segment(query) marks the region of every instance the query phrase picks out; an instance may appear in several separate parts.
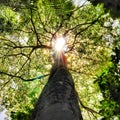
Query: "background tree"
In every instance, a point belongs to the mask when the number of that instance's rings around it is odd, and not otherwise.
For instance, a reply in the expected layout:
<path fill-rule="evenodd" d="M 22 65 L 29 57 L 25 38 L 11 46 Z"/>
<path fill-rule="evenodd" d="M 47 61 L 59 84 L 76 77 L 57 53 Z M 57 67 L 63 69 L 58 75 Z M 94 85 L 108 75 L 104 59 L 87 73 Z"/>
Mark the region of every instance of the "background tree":
<path fill-rule="evenodd" d="M 104 115 L 104 119 L 108 119 L 110 118 L 114 119 L 114 116 L 118 116 L 119 119 L 120 117 L 120 97 L 119 93 L 120 87 L 120 80 L 119 82 L 120 78 L 119 67 L 118 61 L 120 60 L 119 56 L 120 58 L 120 52 L 116 47 L 115 51 L 115 55 L 112 56 L 112 59 L 113 65 L 109 68 L 103 71 L 97 78 L 96 83 L 97 81 L 99 85 L 102 93 L 103 93 L 104 100 L 101 101 L 101 108 L 100 112 Z"/>
<path fill-rule="evenodd" d="M 119 12 L 120 6 L 120 0 L 114 0 L 116 1 L 108 0 L 90 0 L 90 1 L 93 5 L 102 4 L 100 3 L 104 4 L 104 8 L 106 8 L 106 11 L 110 11 L 110 12 L 113 17 L 119 17 L 120 15 L 120 10 Z"/>
<path fill-rule="evenodd" d="M 68 67 L 72 74 L 80 98 L 83 117 L 88 120 L 89 118 L 94 119 L 98 118 L 105 115 L 95 114 L 101 109 L 99 101 L 103 100 L 104 95 L 102 96 L 100 89 L 98 85 L 93 83 L 95 79 L 96 74 L 99 75 L 104 71 L 112 66 L 111 57 L 114 52 L 115 47 L 119 48 L 119 31 L 120 29 L 118 20 L 114 20 L 110 17 L 109 13 L 105 13 L 103 6 L 101 5 L 94 6 L 85 2 L 82 5 L 76 6 L 71 1 L 57 0 L 59 1 L 47 0 L 48 1 L 37 0 L 25 1 L 21 0 L 17 1 L 13 0 L 8 0 L 4 1 L 1 1 L 0 6 L 0 32 L 0 67 L 0 87 L 1 92 L 0 95 L 1 100 L 1 105 L 4 105 L 10 112 L 19 114 L 12 114 L 14 119 L 23 119 L 23 115 L 29 114 L 31 109 L 33 108 L 33 105 L 37 99 L 39 94 L 46 82 L 48 78 L 43 79 L 38 81 L 28 82 L 23 82 L 40 75 L 48 74 L 51 67 L 52 61 L 52 45 L 56 38 L 62 35 L 66 38 L 67 46 Z M 115 115 L 111 114 L 113 116 Z"/>

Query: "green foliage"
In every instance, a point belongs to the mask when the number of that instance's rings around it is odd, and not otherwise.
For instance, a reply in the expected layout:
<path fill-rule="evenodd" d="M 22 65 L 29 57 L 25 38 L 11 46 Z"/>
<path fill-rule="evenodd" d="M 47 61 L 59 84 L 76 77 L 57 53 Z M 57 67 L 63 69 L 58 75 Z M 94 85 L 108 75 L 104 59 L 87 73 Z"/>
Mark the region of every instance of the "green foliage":
<path fill-rule="evenodd" d="M 119 118 L 120 112 L 120 93 L 119 95 L 120 91 L 120 78 L 119 69 L 120 71 L 118 60 L 120 60 L 119 57 L 119 53 L 115 52 L 115 55 L 112 56 L 112 62 L 113 62 L 112 66 L 102 72 L 101 75 L 98 76 L 96 81 L 94 82 L 97 82 L 103 95 L 104 99 L 104 100 L 101 101 L 100 113 L 102 113 L 105 119 L 109 119 L 116 115 L 116 117 L 117 115 L 119 119 L 120 117 Z"/>
<path fill-rule="evenodd" d="M 19 24 L 19 14 L 12 10 L 10 9 L 12 8 L 8 7 L 6 8 L 5 6 L 1 5 L 0 10 L 1 11 L 0 16 L 0 24 L 1 22 L 0 27 L 0 31 L 3 32 L 9 32 L 13 31 L 15 25 L 17 27 Z"/>
<path fill-rule="evenodd" d="M 27 108 L 28 113 L 18 112 L 11 112 L 11 116 L 12 120 L 29 120 L 30 118 L 30 114 L 33 112 L 31 111 L 28 109 Z"/>
<path fill-rule="evenodd" d="M 111 64 L 111 56 L 114 52 L 113 50 L 116 46 L 118 47 L 120 38 L 118 32 L 119 34 L 119 27 L 112 29 L 112 21 L 109 28 L 105 26 L 105 22 L 109 22 L 112 18 L 107 14 L 104 13 L 103 5 L 99 5 L 95 7 L 90 4 L 79 6 L 75 6 L 72 1 L 66 0 L 30 0 L 32 1 L 26 0 L 27 1 L 21 0 L 9 0 L 9 5 L 3 1 L 0 4 L 0 60 L 0 80 L 0 101 L 2 101 L 0 104 L 4 105 L 11 113 L 12 119 L 16 120 L 23 119 L 27 120 L 40 93 L 46 82 L 48 78 L 32 82 L 24 83 L 21 78 L 28 79 L 33 78 L 42 75 L 50 73 L 51 64 L 53 63 L 52 59 L 51 50 L 52 44 L 56 38 L 62 35 L 66 38 L 68 48 L 68 52 L 66 54 L 68 61 L 68 67 L 71 72 L 75 82 L 76 88 L 79 94 L 80 98 L 85 105 L 97 111 L 101 110 L 102 114 L 107 118 L 114 115 L 118 115 L 119 109 L 119 103 L 117 99 L 119 91 L 119 76 L 115 74 L 117 70 L 113 60 Z M 85 120 L 88 120 L 90 111 L 83 108 L 83 116 Z M 105 36 L 110 35 L 113 39 L 114 37 L 112 45 L 110 40 Z M 98 85 L 94 84 L 94 77 L 97 73 L 97 81 Z M 91 113 L 90 117 L 94 120 L 94 116 L 98 118 L 101 116 L 95 114 L 93 117 Z M 102 96 L 99 99 L 98 96 Z M 100 94 L 101 92 L 103 96 Z M 101 103 L 101 107 L 99 107 Z M 108 111 L 106 110 L 111 109 Z"/>
<path fill-rule="evenodd" d="M 63 0 L 56 0 L 58 1 L 54 0 L 48 0 L 48 4 L 54 9 L 56 14 L 59 18 L 60 19 L 64 19 L 62 18 L 67 19 L 65 18 L 70 17 L 70 14 L 71 16 L 73 9 L 74 11 L 74 4 L 73 6 L 72 1 L 68 0 L 69 1 L 65 0 L 67 1 Z"/>

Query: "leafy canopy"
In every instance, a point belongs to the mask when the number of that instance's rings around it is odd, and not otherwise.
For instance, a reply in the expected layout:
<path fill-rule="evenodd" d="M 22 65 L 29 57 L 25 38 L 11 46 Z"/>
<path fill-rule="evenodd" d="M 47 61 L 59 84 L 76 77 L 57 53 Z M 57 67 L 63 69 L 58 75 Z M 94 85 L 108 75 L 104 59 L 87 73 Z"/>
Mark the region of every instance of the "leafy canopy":
<path fill-rule="evenodd" d="M 120 39 L 119 34 L 120 27 L 113 27 L 114 21 L 109 15 L 109 13 L 105 13 L 104 10 L 103 5 L 97 5 L 96 7 L 91 4 L 83 4 L 79 6 L 75 6 L 73 2 L 69 0 L 45 0 L 33 0 L 29 1 L 19 0 L 17 1 L 13 0 L 9 0 L 9 2 L 2 1 L 0 4 L 0 47 L 0 66 L 0 89 L 1 91 L 0 96 L 1 106 L 4 105 L 11 113 L 12 119 L 23 119 L 27 120 L 32 109 L 34 104 L 36 101 L 40 92 L 47 81 L 48 77 L 43 79 L 30 82 L 23 82 L 26 80 L 45 74 L 49 74 L 50 69 L 53 62 L 52 59 L 53 50 L 52 49 L 52 44 L 58 36 L 62 36 L 66 38 L 68 50 L 66 54 L 68 61 L 68 67 L 72 74 L 77 90 L 79 94 L 83 117 L 87 120 L 91 118 L 93 120 L 100 117 L 107 118 L 114 117 L 114 115 L 119 115 L 119 112 L 113 113 L 117 109 L 116 105 L 118 105 L 114 99 L 112 101 L 109 99 L 110 95 L 116 92 L 110 93 L 110 89 L 107 84 L 111 84 L 110 79 L 112 75 L 112 82 L 117 83 L 115 73 L 116 69 L 111 60 L 113 54 L 115 54 L 114 50 L 116 47 L 120 49 L 119 43 Z M 109 71 L 113 66 L 113 74 Z M 97 84 L 92 83 L 98 78 Z M 107 114 L 106 108 L 110 110 Z M 103 113 L 99 110 L 103 110 L 106 112 Z M 115 86 L 113 90 L 118 90 Z M 106 96 L 106 90 L 108 93 Z M 97 78 L 94 77 L 97 75 Z"/>

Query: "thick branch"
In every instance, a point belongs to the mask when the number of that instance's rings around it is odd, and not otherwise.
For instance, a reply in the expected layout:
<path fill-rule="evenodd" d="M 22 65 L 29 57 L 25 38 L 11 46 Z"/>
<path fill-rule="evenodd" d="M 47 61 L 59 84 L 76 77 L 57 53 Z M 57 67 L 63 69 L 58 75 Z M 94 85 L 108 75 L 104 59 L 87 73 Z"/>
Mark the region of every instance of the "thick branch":
<path fill-rule="evenodd" d="M 99 18 L 104 14 L 101 14 L 98 16 L 99 17 L 94 20 L 90 22 L 81 23 L 76 25 L 73 27 L 69 29 L 64 32 L 64 36 L 65 36 L 71 31 L 85 25 L 89 25 L 77 33 L 78 34 L 85 31 L 86 30 L 91 26 L 95 24 L 97 21 L 98 23 Z"/>
<path fill-rule="evenodd" d="M 68 51 L 68 52 L 72 50 L 73 50 L 75 44 L 77 40 L 77 36 L 84 32 L 85 31 L 90 27 L 93 26 L 97 21 L 98 23 L 99 18 L 104 14 L 100 14 L 97 19 L 94 20 L 90 22 L 84 23 L 79 24 L 71 28 L 66 31 L 65 30 L 64 36 L 65 36 L 71 31 L 80 27 L 84 25 L 88 25 L 88 26 L 82 29 L 78 32 L 75 34 L 75 36 L 74 40 L 72 44 L 72 46 Z"/>
<path fill-rule="evenodd" d="M 39 48 L 52 49 L 52 47 L 45 45 L 41 45 L 33 46 L 29 45 L 31 46 L 10 46 L 14 48 L 14 49 L 18 48 L 22 49 L 27 48 L 38 49 Z"/>
<path fill-rule="evenodd" d="M 13 78 L 17 78 L 27 82 L 30 81 L 32 81 L 40 79 L 48 76 L 50 74 L 41 75 L 43 76 L 38 76 L 34 78 L 26 79 L 20 76 L 15 75 L 5 72 L 0 71 L 0 74 L 3 74 Z M 6 84 L 10 81 L 8 81 L 4 84 Z"/>
<path fill-rule="evenodd" d="M 22 80 L 26 80 L 20 76 L 14 75 L 6 72 L 0 71 L 0 74 L 3 74 L 13 78 L 18 78 Z"/>

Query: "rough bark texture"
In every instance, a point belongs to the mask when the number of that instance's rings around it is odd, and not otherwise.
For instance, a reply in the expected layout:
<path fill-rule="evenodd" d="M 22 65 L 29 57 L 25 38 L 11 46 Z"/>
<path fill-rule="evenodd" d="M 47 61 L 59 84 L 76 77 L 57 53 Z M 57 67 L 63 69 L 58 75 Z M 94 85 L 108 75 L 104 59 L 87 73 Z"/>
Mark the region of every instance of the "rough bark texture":
<path fill-rule="evenodd" d="M 47 83 L 44 88 L 41 94 L 35 107 L 32 115 L 30 120 L 83 120 L 80 109 L 78 103 L 78 98 L 77 94 L 75 90 L 74 83 L 72 77 L 67 68 L 65 65 L 66 64 L 61 64 L 60 61 L 58 65 L 57 61 L 53 66 L 51 70 L 50 76 Z"/>

